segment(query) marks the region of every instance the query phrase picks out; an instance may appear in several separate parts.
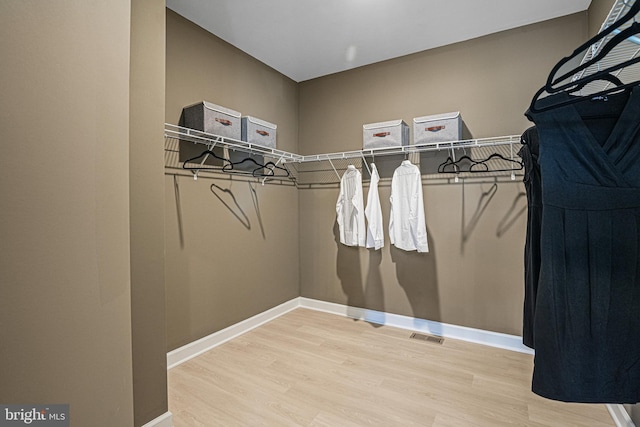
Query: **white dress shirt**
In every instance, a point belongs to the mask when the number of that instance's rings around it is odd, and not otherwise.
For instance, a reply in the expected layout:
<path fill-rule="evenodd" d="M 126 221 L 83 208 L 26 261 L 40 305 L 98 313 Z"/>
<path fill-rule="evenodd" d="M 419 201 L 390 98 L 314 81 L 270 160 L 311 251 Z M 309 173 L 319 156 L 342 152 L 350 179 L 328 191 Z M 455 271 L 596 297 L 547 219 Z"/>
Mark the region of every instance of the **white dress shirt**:
<path fill-rule="evenodd" d="M 370 183 L 365 211 L 365 215 L 367 220 L 367 228 L 366 247 L 378 250 L 384 246 L 384 236 L 382 212 L 381 207 L 378 189 L 378 185 L 380 178 L 376 166 L 372 162 L 371 167 L 371 176 Z"/>
<path fill-rule="evenodd" d="M 360 171 L 350 164 L 342 177 L 340 183 L 340 192 L 336 206 L 337 220 L 339 227 L 341 243 L 350 246 L 365 246 L 366 235 L 364 209 L 362 179 Z"/>
<path fill-rule="evenodd" d="M 408 160 L 404 160 L 400 166 L 394 172 L 391 187 L 391 210 L 389 228 L 390 242 L 398 248 L 409 251 L 428 252 L 428 245 L 423 200 L 422 183 L 420 170 Z"/>

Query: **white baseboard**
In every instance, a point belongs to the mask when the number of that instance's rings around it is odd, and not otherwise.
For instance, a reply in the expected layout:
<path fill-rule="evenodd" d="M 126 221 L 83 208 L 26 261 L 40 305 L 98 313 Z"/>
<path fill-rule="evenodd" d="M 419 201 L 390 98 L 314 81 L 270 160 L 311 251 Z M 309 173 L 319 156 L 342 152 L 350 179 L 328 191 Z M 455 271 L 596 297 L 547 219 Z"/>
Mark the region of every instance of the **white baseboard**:
<path fill-rule="evenodd" d="M 379 324 L 461 340 L 524 353 L 533 354 L 533 350 L 523 345 L 521 337 L 432 321 L 417 318 L 354 307 L 302 297 L 298 297 L 250 318 L 188 344 L 167 353 L 167 365 L 169 370 L 215 347 L 299 307 L 320 311 Z"/>
<path fill-rule="evenodd" d="M 320 311 L 373 323 L 465 341 L 523 353 L 533 354 L 533 350 L 523 345 L 521 337 L 517 336 L 466 327 L 360 308 L 302 297 L 298 297 L 243 321 L 167 353 L 168 370 L 211 349 L 299 307 Z M 623 405 L 606 405 L 609 412 L 617 427 L 636 427 Z M 168 412 L 143 426 L 144 427 L 172 427 L 172 414 Z"/>
<path fill-rule="evenodd" d="M 617 427 L 635 427 L 635 423 L 634 423 L 629 415 L 623 405 L 617 404 L 607 404 L 606 406 L 609 412 Z"/>
<path fill-rule="evenodd" d="M 249 331 L 292 310 L 299 307 L 299 298 L 295 298 L 291 300 L 257 315 L 202 338 L 171 351 L 167 355 L 167 368 L 170 369 L 183 363 L 209 350 Z"/>
<path fill-rule="evenodd" d="M 406 316 L 359 308 L 333 303 L 300 297 L 300 307 L 336 314 L 373 323 L 419 332 L 476 343 L 523 353 L 533 354 L 533 350 L 523 345 L 521 337 L 506 334 L 437 322 Z"/>
<path fill-rule="evenodd" d="M 168 410 L 167 412 L 145 424 L 141 427 L 173 427 L 172 417 L 172 413 Z"/>

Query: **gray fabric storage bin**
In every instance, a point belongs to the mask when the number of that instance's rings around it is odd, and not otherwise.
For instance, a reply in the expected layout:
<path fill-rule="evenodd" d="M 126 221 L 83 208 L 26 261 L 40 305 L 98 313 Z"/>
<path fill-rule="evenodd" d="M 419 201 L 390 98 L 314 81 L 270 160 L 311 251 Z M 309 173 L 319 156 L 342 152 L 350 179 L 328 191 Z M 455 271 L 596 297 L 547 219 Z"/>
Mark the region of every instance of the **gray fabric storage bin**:
<path fill-rule="evenodd" d="M 457 141 L 462 139 L 462 121 L 460 112 L 447 113 L 413 118 L 414 136 L 414 145 L 437 142 Z"/>
<path fill-rule="evenodd" d="M 367 149 L 393 147 L 397 147 L 409 145 L 409 126 L 402 120 L 394 120 L 392 121 L 382 122 L 363 125 L 363 148 Z"/>
<path fill-rule="evenodd" d="M 185 127 L 228 138 L 240 140 L 241 136 L 241 113 L 203 100 L 202 102 L 183 108 L 183 113 L 181 119 L 181 125 Z"/>
<path fill-rule="evenodd" d="M 244 116 L 241 120 L 241 139 L 246 142 L 263 146 L 270 148 L 276 148 L 276 135 L 277 125 L 249 116 Z"/>

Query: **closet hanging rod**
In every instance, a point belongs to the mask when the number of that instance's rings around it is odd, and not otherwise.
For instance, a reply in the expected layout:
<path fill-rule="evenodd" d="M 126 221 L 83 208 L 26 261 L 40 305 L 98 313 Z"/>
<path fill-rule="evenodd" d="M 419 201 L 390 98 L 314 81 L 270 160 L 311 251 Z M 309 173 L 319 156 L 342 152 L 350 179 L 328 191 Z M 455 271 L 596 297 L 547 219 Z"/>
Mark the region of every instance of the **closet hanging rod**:
<path fill-rule="evenodd" d="M 215 143 L 217 147 L 224 147 L 231 150 L 241 151 L 250 154 L 260 154 L 281 159 L 281 162 L 295 162 L 300 163 L 361 158 L 371 156 L 401 155 L 431 151 L 458 149 L 480 147 L 487 147 L 520 144 L 520 135 L 514 135 L 486 138 L 441 142 L 437 142 L 403 146 L 366 149 L 331 153 L 307 155 L 301 155 L 219 136 L 171 124 L 165 124 L 165 137 L 209 145 Z"/>

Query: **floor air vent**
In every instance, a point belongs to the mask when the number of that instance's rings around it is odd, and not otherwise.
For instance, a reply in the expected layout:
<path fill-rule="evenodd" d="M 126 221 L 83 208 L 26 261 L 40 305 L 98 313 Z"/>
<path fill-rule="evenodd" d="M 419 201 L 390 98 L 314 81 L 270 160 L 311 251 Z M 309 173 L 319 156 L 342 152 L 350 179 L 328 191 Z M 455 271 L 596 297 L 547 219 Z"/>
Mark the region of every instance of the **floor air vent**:
<path fill-rule="evenodd" d="M 412 333 L 410 337 L 410 338 L 415 339 L 421 340 L 438 344 L 442 344 L 444 342 L 444 338 L 442 337 L 417 333 Z"/>

